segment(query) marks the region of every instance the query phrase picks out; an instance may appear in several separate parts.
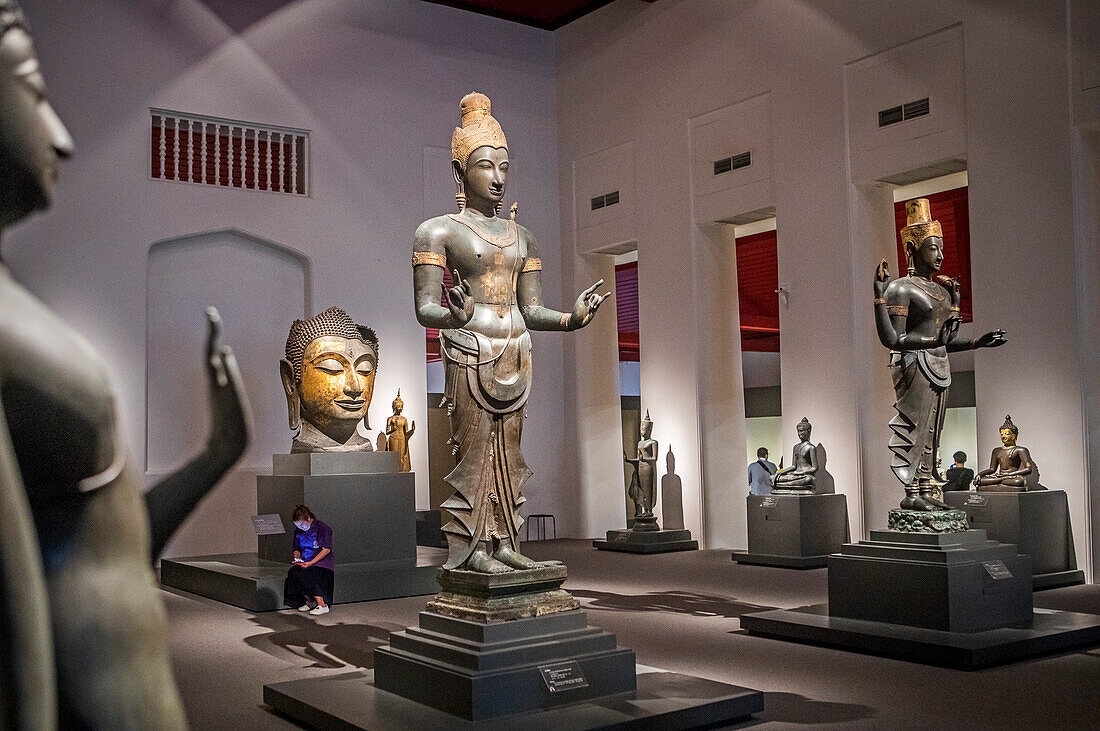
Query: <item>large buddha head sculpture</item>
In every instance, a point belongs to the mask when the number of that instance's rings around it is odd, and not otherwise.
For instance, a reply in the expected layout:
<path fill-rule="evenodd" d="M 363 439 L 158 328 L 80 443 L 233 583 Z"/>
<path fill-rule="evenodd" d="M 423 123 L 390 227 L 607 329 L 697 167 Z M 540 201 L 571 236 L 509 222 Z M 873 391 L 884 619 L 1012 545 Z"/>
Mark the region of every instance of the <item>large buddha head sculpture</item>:
<path fill-rule="evenodd" d="M 378 358 L 378 338 L 372 329 L 355 323 L 343 310 L 333 307 L 312 318 L 294 321 L 287 339 L 284 359 L 280 360 L 280 375 L 287 400 L 290 429 L 298 430 L 292 452 L 371 450 L 371 441 L 356 432 L 360 420 L 368 430 L 367 415 L 374 388 Z"/>

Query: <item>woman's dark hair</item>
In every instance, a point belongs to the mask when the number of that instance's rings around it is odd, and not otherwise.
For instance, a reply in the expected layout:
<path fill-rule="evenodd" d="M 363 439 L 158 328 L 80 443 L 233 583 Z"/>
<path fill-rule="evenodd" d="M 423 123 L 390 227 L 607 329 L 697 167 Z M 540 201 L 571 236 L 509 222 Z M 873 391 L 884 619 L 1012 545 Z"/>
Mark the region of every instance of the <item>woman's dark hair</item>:
<path fill-rule="evenodd" d="M 309 508 L 304 505 L 296 505 L 293 510 L 292 515 L 292 521 L 299 521 L 297 520 L 307 519 L 311 521 L 315 519 L 315 516 Z"/>

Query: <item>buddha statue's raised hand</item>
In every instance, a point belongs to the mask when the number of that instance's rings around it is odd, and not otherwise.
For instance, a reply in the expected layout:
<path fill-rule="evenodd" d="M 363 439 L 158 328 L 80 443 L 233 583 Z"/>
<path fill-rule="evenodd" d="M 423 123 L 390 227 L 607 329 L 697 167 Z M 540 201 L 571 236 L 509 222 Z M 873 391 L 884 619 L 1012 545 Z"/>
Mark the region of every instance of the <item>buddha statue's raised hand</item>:
<path fill-rule="evenodd" d="M 612 295 L 610 291 L 602 295 L 596 294 L 596 290 L 604 283 L 603 278 L 585 290 L 578 296 L 568 322 L 568 330 L 575 330 L 586 326 L 593 318 L 602 302 Z"/>

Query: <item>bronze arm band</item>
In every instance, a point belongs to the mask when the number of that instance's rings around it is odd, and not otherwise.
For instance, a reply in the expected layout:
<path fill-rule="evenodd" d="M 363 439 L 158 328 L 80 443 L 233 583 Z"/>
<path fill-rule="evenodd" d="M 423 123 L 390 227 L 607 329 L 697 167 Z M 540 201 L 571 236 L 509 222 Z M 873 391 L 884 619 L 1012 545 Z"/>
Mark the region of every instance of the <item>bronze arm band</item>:
<path fill-rule="evenodd" d="M 877 305 L 882 304 L 886 304 L 886 300 L 883 298 L 875 298 L 874 300 L 874 304 Z"/>
<path fill-rule="evenodd" d="M 564 313 L 560 319 L 560 325 L 563 330 L 568 331 L 568 328 L 571 315 L 570 313 Z"/>
<path fill-rule="evenodd" d="M 415 267 L 419 265 L 432 265 L 447 269 L 446 255 L 432 252 L 413 252 L 412 259 L 412 266 Z"/>
<path fill-rule="evenodd" d="M 540 271 L 542 270 L 541 258 L 530 258 L 526 260 L 521 272 Z"/>
<path fill-rule="evenodd" d="M 903 316 L 908 314 L 908 305 L 890 305 L 886 307 L 888 312 L 891 315 Z"/>

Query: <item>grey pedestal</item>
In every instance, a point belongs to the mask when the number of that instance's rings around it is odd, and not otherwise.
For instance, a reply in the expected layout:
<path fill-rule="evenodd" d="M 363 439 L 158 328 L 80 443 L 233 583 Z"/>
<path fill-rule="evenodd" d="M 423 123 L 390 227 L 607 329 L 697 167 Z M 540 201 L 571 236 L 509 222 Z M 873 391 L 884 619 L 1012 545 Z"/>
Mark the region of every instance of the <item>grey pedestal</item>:
<path fill-rule="evenodd" d="M 955 508 L 965 510 L 972 528 L 985 530 L 990 539 L 1016 545 L 1019 552 L 1032 557 L 1033 589 L 1053 588 L 1085 583 L 1084 574 L 1077 568 L 1066 494 L 1062 489 L 1023 492 L 946 492 L 944 498 L 945 502 Z"/>
<path fill-rule="evenodd" d="M 838 552 L 849 536 L 845 494 L 776 494 L 766 496 L 750 495 L 746 498 L 748 521 L 748 552 L 733 552 L 732 559 L 738 563 L 802 569 L 826 567 L 828 555 Z"/>
<path fill-rule="evenodd" d="M 427 549 L 418 550 L 416 542 L 416 517 L 413 473 L 399 473 L 396 453 L 354 452 L 273 455 L 275 475 L 257 475 L 257 513 L 264 514 L 279 513 L 285 527 L 292 527 L 291 514 L 296 504 L 304 504 L 332 528 L 335 565 L 333 602 L 340 603 L 434 593 L 436 568 L 445 558 L 444 552 Z M 282 589 L 292 553 L 292 532 L 257 537 L 257 554 L 225 554 L 169 559 L 161 561 L 161 583 L 257 612 L 282 608 Z"/>
<path fill-rule="evenodd" d="M 790 610 L 773 610 L 741 616 L 741 627 L 750 633 L 898 657 L 929 663 L 968 668 L 1013 661 L 1046 653 L 1100 643 L 1100 616 L 1032 610 L 1030 558 L 1016 553 L 1016 547 L 987 540 L 983 530 L 943 534 L 871 531 L 871 540 L 843 546 L 840 554 L 828 558 L 829 604 Z"/>
<path fill-rule="evenodd" d="M 423 731 L 427 729 L 446 729 L 450 731 L 510 731 L 519 728 L 529 731 L 660 729 L 672 731 L 698 728 L 737 721 L 763 710 L 763 693 L 719 682 L 638 666 L 635 691 L 531 712 L 522 715 L 475 721 L 461 718 L 380 689 L 374 683 L 375 674 L 373 670 L 264 685 L 263 701 L 280 713 L 310 728 L 403 731 Z"/>
<path fill-rule="evenodd" d="M 606 540 L 594 540 L 593 545 L 596 549 L 645 554 L 672 552 L 698 549 L 698 542 L 692 538 L 689 530 L 613 530 L 607 532 Z"/>

